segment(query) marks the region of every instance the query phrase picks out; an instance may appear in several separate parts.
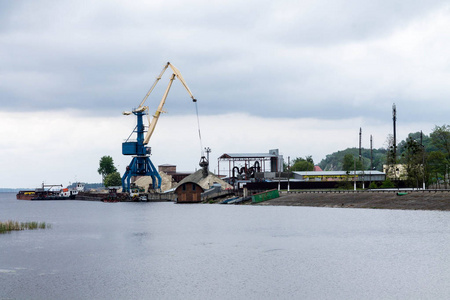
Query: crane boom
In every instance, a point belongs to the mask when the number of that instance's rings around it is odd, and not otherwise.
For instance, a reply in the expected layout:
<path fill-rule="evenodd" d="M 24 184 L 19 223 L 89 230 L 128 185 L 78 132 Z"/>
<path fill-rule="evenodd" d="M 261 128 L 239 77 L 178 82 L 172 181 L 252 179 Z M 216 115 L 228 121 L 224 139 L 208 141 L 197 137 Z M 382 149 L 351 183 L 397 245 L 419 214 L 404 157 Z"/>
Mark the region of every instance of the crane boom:
<path fill-rule="evenodd" d="M 154 115 L 153 116 L 152 120 L 149 124 L 148 130 L 143 143 L 144 145 L 148 144 L 149 141 L 152 135 L 156 125 L 159 119 L 159 115 L 162 113 L 162 109 L 164 105 L 169 92 L 176 75 L 172 74 L 168 85 L 161 101 Z"/>
<path fill-rule="evenodd" d="M 148 130 L 143 143 L 145 145 L 147 145 L 153 133 L 157 123 L 159 119 L 160 114 L 163 112 L 162 109 L 164 105 L 173 82 L 176 76 L 180 80 L 183 85 L 193 101 L 193 103 L 197 101 L 190 90 L 180 71 L 173 65 L 169 61 L 164 67 L 160 74 L 156 79 L 156 80 L 152 86 L 149 91 L 141 102 L 139 106 L 135 111 L 142 111 L 148 109 L 148 107 L 144 106 L 145 102 L 168 67 L 170 67 L 173 72 L 168 85 L 165 92 L 155 113 L 151 121 L 149 121 L 149 125 Z"/>
<path fill-rule="evenodd" d="M 138 107 L 139 108 L 141 108 L 144 104 L 147 99 L 157 84 L 158 82 L 162 77 L 164 73 L 170 64 L 170 62 L 168 62 L 164 67 L 161 72 L 159 76 L 156 79 L 152 86 L 149 90 L 145 97 L 143 99 Z"/>
<path fill-rule="evenodd" d="M 189 94 L 193 101 L 194 102 L 196 102 L 197 101 L 193 95 L 183 77 L 178 69 L 173 65 L 168 62 L 169 66 L 170 66 L 174 73 L 178 78 L 181 82 Z"/>
<path fill-rule="evenodd" d="M 194 102 L 196 102 L 197 101 L 190 90 L 180 71 L 172 64 L 168 61 L 165 66 L 163 68 L 161 72 L 146 95 L 143 99 L 138 107 L 138 109 L 142 107 L 145 103 L 147 99 L 169 66 L 171 68 L 173 72 L 179 79 L 187 91 Z"/>
<path fill-rule="evenodd" d="M 126 141 L 122 143 L 122 155 L 133 155 L 133 159 L 127 168 L 122 178 L 122 187 L 124 191 L 130 192 L 131 182 L 131 178 L 138 176 L 150 176 L 152 180 L 153 189 L 160 189 L 162 180 L 158 171 L 150 160 L 151 149 L 147 146 L 156 126 L 171 87 L 175 78 L 179 79 L 195 103 L 197 101 L 192 94 L 179 70 L 168 62 L 163 69 L 137 108 L 123 113 L 125 115 L 135 114 L 137 118 L 137 125 L 133 131 L 137 136 L 137 140 L 130 140 L 130 136 Z M 162 77 L 164 72 L 170 67 L 173 72 L 165 92 L 151 121 L 148 112 L 149 108 L 145 104 L 147 99 Z M 147 132 L 143 120 L 144 115 L 148 117 L 149 124 Z M 198 118 L 198 109 L 197 111 L 197 120 Z M 200 128 L 199 130 L 199 138 L 200 136 Z"/>

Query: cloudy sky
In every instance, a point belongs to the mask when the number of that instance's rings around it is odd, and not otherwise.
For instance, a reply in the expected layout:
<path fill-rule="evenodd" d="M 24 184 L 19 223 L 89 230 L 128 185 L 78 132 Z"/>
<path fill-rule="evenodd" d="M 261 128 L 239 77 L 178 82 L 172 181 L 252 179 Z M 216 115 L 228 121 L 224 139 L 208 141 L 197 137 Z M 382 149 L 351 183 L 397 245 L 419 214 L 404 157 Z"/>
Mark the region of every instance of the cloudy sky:
<path fill-rule="evenodd" d="M 66 185 L 73 181 L 99 182 L 98 161 L 102 155 L 111 155 L 122 174 L 131 157 L 121 156 L 121 144 L 134 129 L 135 117 L 120 114 L 138 105 L 167 61 L 173 63 L 182 73 L 198 102 L 202 143 L 198 139 L 195 106 L 179 82 L 175 82 L 150 144 L 154 164 L 176 164 L 181 171 L 196 170 L 202 147 L 211 147 L 211 169 L 217 171 L 217 157 L 226 152 L 266 152 L 277 147 L 285 158 L 312 155 L 316 163 L 332 152 L 358 145 L 359 127 L 363 129 L 363 147 L 370 148 L 369 135 L 373 134 L 374 148 L 384 147 L 387 135 L 392 132 L 392 104 L 397 103 L 398 139 L 404 139 L 409 132 L 423 131 L 428 135 L 435 125 L 449 124 L 450 72 L 450 4 L 446 1 L 355 1 L 351 0 L 295 1 L 205 1 L 154 0 L 150 1 L 24 1 L 0 1 L 0 164 L 2 171 L 0 187 L 36 187 L 43 181 Z M 167 72 L 147 102 L 151 111 L 155 111 L 170 76 Z"/>

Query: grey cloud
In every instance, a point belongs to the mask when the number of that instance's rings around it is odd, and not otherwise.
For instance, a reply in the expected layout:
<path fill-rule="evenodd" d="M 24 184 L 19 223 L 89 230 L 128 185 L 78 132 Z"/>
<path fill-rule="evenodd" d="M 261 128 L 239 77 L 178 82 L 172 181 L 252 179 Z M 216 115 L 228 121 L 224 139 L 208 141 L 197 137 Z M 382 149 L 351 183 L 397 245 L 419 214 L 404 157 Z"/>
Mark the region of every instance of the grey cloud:
<path fill-rule="evenodd" d="M 447 5 L 446 1 L 437 0 L 433 1 L 368 1 L 344 0 L 342 1 L 314 1 L 305 6 L 295 5 L 297 13 L 289 21 L 280 23 L 273 19 L 273 16 L 269 15 L 269 20 L 261 24 L 264 30 L 261 35 L 269 34 L 273 40 L 289 44 L 304 45 L 325 45 L 345 43 L 353 41 L 372 39 L 389 34 L 401 27 L 405 26 L 412 20 Z M 283 12 L 286 8 L 280 3 L 273 6 Z M 287 9 L 285 13 L 290 13 Z"/>
<path fill-rule="evenodd" d="M 336 63 L 340 56 L 333 54 L 333 44 L 343 44 L 382 36 L 438 8 L 442 2 L 387 2 L 334 1 L 310 2 L 304 12 L 299 8 L 300 16 L 293 13 L 290 19 L 283 19 L 283 13 L 296 6 L 298 2 L 251 2 L 246 4 L 231 2 L 224 7 L 200 6 L 135 10 L 124 6 L 100 4 L 85 7 L 81 2 L 61 2 L 54 7 L 45 2 L 30 2 L 25 5 L 7 7 L 14 16 L 9 18 L 9 28 L 0 32 L 0 77 L 5 79 L 0 82 L 0 110 L 48 110 L 75 108 L 94 114 L 100 110 L 105 114 L 115 115 L 138 104 L 167 60 L 171 60 L 180 69 L 194 94 L 199 100 L 200 113 L 207 114 L 242 112 L 265 117 L 306 117 L 337 120 L 351 117 L 366 116 L 372 118 L 384 118 L 383 113 L 394 102 L 405 105 L 405 119 L 413 121 L 417 114 L 409 102 L 418 102 L 421 98 L 404 90 L 401 82 L 387 87 L 376 82 L 376 76 L 366 76 L 365 66 L 355 65 L 343 66 Z M 166 106 L 170 114 L 183 114 L 192 112 L 185 92 L 176 81 Z M 161 80 L 151 104 L 157 103 L 168 79 Z M 438 111 L 425 109 L 422 113 L 425 117 L 445 118 Z M 437 100 L 443 101 L 449 91 L 445 91 Z M 375 75 L 389 70 L 375 70 Z M 29 17 L 25 24 L 18 23 Z"/>

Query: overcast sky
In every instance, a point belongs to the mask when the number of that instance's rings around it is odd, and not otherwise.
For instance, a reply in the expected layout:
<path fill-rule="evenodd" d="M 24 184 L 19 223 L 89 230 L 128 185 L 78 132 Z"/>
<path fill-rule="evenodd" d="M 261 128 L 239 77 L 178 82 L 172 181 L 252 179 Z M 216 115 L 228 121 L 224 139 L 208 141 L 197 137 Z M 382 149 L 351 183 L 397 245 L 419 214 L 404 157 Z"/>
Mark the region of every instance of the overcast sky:
<path fill-rule="evenodd" d="M 198 169 L 201 147 L 211 147 L 211 169 L 217 171 L 217 157 L 226 152 L 266 152 L 277 147 L 286 158 L 312 155 L 316 163 L 332 152 L 358 145 L 359 126 L 363 128 L 363 147 L 370 148 L 369 135 L 374 135 L 374 148 L 384 147 L 387 135 L 392 132 L 392 104 L 397 103 L 398 140 L 406 138 L 407 133 L 423 130 L 428 135 L 435 125 L 449 124 L 450 68 L 450 4 L 446 1 L 232 1 L 156 1 L 30 1 L 0 1 L 0 164 L 2 171 L 0 187 L 36 187 L 43 181 L 66 185 L 73 181 L 99 182 L 98 161 L 102 155 L 111 155 L 122 174 L 131 157 L 121 156 L 121 143 L 133 131 L 135 116 L 122 116 L 120 112 L 137 107 L 167 60 L 173 63 L 181 72 L 198 102 L 202 143 L 198 139 L 195 107 L 179 82 L 175 82 L 150 144 L 154 165 L 170 163 L 185 171 Z M 167 72 L 147 102 L 153 114 L 170 76 Z"/>

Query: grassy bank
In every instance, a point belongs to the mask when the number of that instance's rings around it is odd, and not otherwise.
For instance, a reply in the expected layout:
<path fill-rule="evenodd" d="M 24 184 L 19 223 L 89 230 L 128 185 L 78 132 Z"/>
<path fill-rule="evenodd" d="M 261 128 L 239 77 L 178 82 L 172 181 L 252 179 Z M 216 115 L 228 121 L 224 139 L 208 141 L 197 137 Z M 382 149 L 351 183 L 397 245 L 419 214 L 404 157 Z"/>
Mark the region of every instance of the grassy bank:
<path fill-rule="evenodd" d="M 9 232 L 14 231 L 27 230 L 42 229 L 51 228 L 51 225 L 44 222 L 20 222 L 9 220 L 8 221 L 2 222 L 0 220 L 0 234 Z"/>

